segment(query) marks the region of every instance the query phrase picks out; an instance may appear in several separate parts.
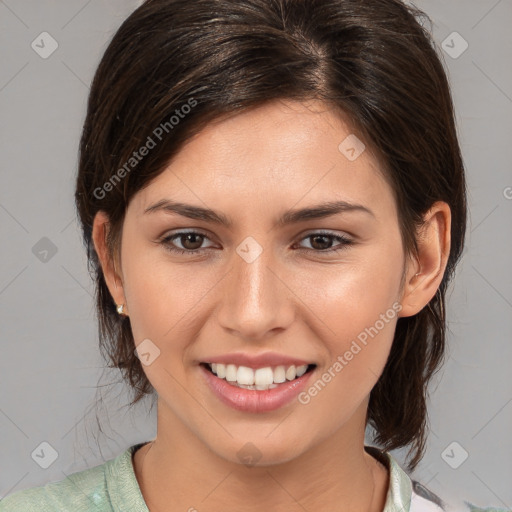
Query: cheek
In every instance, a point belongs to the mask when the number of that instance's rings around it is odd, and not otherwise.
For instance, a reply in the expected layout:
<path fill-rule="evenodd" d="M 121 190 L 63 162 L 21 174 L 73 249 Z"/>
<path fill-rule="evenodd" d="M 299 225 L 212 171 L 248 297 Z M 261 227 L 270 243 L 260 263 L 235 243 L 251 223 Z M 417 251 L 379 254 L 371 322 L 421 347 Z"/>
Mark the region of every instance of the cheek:
<path fill-rule="evenodd" d="M 317 333 L 328 353 L 327 369 L 341 356 L 343 369 L 333 370 L 337 377 L 332 380 L 353 391 L 357 389 L 361 390 L 360 395 L 368 393 L 380 376 L 390 351 L 396 324 L 401 306 L 397 301 L 402 267 L 400 247 L 390 245 L 381 247 L 375 246 L 374 250 L 362 251 L 350 261 L 325 270 L 305 275 L 302 292 L 309 308 L 315 314 L 310 316 L 310 325 L 316 325 L 318 329 Z"/>
<path fill-rule="evenodd" d="M 366 328 L 371 326 L 379 319 L 381 314 L 385 314 L 399 297 L 399 286 L 402 269 L 399 255 L 388 252 L 375 250 L 372 254 L 366 255 L 353 261 L 346 261 L 341 264 L 312 272 L 305 272 L 301 280 L 301 294 L 311 311 L 330 328 L 332 334 L 341 339 L 353 337 Z"/>
<path fill-rule="evenodd" d="M 350 276 L 340 277 L 331 283 L 324 283 L 319 289 L 323 292 L 316 294 L 314 311 L 318 313 L 318 317 L 309 321 L 309 325 L 313 325 L 313 320 L 318 327 L 317 335 L 327 355 L 315 378 L 302 397 L 311 418 L 324 418 L 320 422 L 325 422 L 325 411 L 329 411 L 330 420 L 321 428 L 335 428 L 348 420 L 366 399 L 381 375 L 389 355 L 391 348 L 400 305 L 395 299 L 389 277 L 378 281 L 354 272 Z"/>
<path fill-rule="evenodd" d="M 136 345 L 146 338 L 154 341 L 160 349 L 163 356 L 184 351 L 188 339 L 195 339 L 189 334 L 195 325 L 194 319 L 199 312 L 208 292 L 219 279 L 209 271 L 197 272 L 190 271 L 190 266 L 185 263 L 181 265 L 167 259 L 164 249 L 137 249 L 135 244 L 126 243 L 123 247 L 127 251 L 123 255 L 123 271 L 128 278 L 125 283 L 125 293 L 129 311 L 131 325 Z M 177 361 L 175 355 L 172 360 Z"/>

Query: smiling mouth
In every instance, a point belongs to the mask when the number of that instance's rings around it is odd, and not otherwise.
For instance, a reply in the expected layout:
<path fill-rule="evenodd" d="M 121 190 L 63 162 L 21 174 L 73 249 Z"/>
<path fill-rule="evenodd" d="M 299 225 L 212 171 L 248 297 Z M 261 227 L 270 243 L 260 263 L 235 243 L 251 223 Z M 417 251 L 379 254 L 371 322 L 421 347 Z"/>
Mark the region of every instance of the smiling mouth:
<path fill-rule="evenodd" d="M 276 388 L 281 384 L 293 381 L 312 371 L 317 365 L 313 364 L 298 366 L 292 365 L 286 366 L 280 365 L 263 367 L 255 369 L 248 367 L 231 364 L 211 363 L 201 363 L 202 366 L 212 373 L 218 378 L 223 380 L 235 387 L 252 390 L 258 390 L 262 391 Z"/>

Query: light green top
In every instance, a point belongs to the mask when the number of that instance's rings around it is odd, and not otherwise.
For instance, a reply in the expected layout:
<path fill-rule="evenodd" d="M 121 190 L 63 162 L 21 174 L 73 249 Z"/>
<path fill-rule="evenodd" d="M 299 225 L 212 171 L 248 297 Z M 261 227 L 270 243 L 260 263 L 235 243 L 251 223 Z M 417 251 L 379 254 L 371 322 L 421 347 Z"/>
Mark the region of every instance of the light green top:
<path fill-rule="evenodd" d="M 9 495 L 0 501 L 0 512 L 123 512 L 149 512 L 134 472 L 132 454 L 145 443 L 131 446 L 118 456 L 102 464 L 70 475 L 61 481 L 49 483 L 43 486 L 20 490 Z M 428 492 L 425 488 L 414 483 L 390 454 L 373 447 L 365 446 L 365 450 L 384 463 L 390 471 L 390 482 L 384 512 L 441 512 L 445 510 L 434 503 L 436 497 Z M 473 508 L 471 512 L 484 509 Z"/>

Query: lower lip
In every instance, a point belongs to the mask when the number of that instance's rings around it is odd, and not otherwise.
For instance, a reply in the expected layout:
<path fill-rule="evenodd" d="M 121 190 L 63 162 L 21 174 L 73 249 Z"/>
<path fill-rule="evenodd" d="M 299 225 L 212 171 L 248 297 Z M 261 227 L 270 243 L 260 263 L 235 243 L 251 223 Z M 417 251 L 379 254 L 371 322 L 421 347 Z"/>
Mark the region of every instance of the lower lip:
<path fill-rule="evenodd" d="M 266 390 L 251 390 L 238 387 L 230 384 L 224 379 L 219 378 L 200 364 L 200 367 L 210 388 L 214 393 L 222 402 L 235 409 L 246 412 L 259 413 L 272 411 L 280 408 L 292 401 L 305 387 L 313 371 L 309 371 L 299 378 L 280 384 L 275 388 Z"/>

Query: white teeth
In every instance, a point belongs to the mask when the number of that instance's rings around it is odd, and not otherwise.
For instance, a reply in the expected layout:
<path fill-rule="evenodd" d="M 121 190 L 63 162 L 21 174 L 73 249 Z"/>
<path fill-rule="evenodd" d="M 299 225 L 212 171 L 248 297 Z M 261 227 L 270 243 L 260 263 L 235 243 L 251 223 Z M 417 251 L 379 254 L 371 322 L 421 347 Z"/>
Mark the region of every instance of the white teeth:
<path fill-rule="evenodd" d="M 282 365 L 274 368 L 270 367 L 259 368 L 255 370 L 248 367 L 231 364 L 211 363 L 209 365 L 212 371 L 217 377 L 222 378 L 235 385 L 247 389 L 265 390 L 275 388 L 279 384 L 296 379 L 306 373 L 308 365 L 297 366 L 293 365 L 286 367 Z"/>
<path fill-rule="evenodd" d="M 255 384 L 255 373 L 253 369 L 248 367 L 240 366 L 237 371 L 236 378 L 237 383 L 245 385 L 251 385 Z"/>
<path fill-rule="evenodd" d="M 226 374 L 226 366 L 223 364 L 217 363 L 216 366 L 216 370 L 213 369 L 213 364 L 212 367 L 212 372 L 213 370 L 215 374 L 216 373 L 219 378 L 225 378 Z"/>
<path fill-rule="evenodd" d="M 296 378 L 296 369 L 295 365 L 291 365 L 286 371 L 285 375 L 286 379 L 291 381 L 292 380 Z"/>
<path fill-rule="evenodd" d="M 296 368 L 296 373 L 297 377 L 300 377 L 306 372 L 308 365 L 303 365 Z"/>
<path fill-rule="evenodd" d="M 279 366 L 274 369 L 274 377 L 273 381 L 276 383 L 282 383 L 286 381 L 285 372 L 285 367 L 283 366 Z"/>
<path fill-rule="evenodd" d="M 241 388 L 253 390 L 266 390 L 267 388 L 265 387 L 253 385 L 248 385 L 236 384 L 236 386 Z M 277 384 L 270 384 L 268 387 L 268 389 L 273 389 L 277 387 L 278 387 Z"/>
<path fill-rule="evenodd" d="M 267 388 L 271 384 L 273 383 L 273 371 L 271 367 L 267 367 L 257 369 L 254 373 L 255 379 L 254 377 L 254 382 L 258 389 L 260 387 L 263 389 Z"/>
<path fill-rule="evenodd" d="M 225 377 L 227 381 L 235 382 L 237 379 L 237 367 L 233 364 L 228 364 L 226 367 L 226 375 Z"/>

